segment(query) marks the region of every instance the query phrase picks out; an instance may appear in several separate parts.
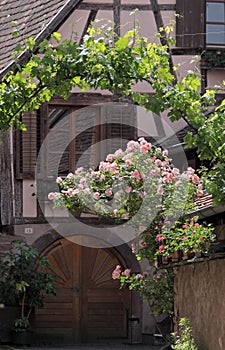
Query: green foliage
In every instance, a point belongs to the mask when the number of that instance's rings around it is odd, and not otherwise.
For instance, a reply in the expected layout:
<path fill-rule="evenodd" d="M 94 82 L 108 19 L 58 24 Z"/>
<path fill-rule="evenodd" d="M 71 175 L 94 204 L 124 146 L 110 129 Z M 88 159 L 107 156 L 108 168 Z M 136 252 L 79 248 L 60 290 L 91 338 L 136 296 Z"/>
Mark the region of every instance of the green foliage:
<path fill-rule="evenodd" d="M 192 334 L 191 326 L 190 325 L 190 321 L 186 318 L 181 318 L 179 322 L 179 333 L 178 335 L 174 334 L 174 341 L 175 341 L 174 345 L 171 345 L 171 348 L 175 350 L 196 350 L 198 349 Z"/>
<path fill-rule="evenodd" d="M 12 242 L 9 250 L 0 258 L 0 293 L 1 301 L 6 304 L 17 304 L 21 306 L 21 318 L 15 321 L 15 326 L 21 326 L 23 323 L 26 327 L 29 327 L 29 318 L 31 310 L 34 306 L 41 307 L 43 306 L 44 293 L 49 293 L 54 294 L 55 292 L 53 285 L 53 275 L 47 271 L 49 265 L 46 257 L 40 257 L 37 250 L 26 242 L 17 240 Z"/>
<path fill-rule="evenodd" d="M 210 160 L 210 165 L 206 181 L 208 191 L 213 194 L 216 203 L 225 203 L 225 179 L 224 175 L 225 163 L 225 122 L 224 103 L 209 114 L 207 109 L 215 105 L 215 91 L 207 91 L 202 95 L 200 91 L 200 78 L 197 72 L 188 71 L 186 77 L 177 83 L 170 69 L 170 59 L 168 46 L 154 43 L 148 43 L 146 39 L 138 34 L 137 29 L 129 31 L 122 37 L 117 37 L 113 31 L 113 27 L 97 27 L 96 22 L 88 31 L 81 45 L 68 39 L 61 41 L 60 33 L 53 33 L 52 37 L 58 44 L 57 48 L 45 39 L 39 46 L 37 54 L 33 54 L 30 60 L 22 66 L 17 62 L 17 71 L 7 73 L 0 84 L 0 129 L 5 132 L 12 124 L 24 130 L 24 126 L 20 121 L 21 112 L 38 110 L 42 102 L 49 101 L 53 95 L 57 94 L 64 98 L 68 98 L 73 87 L 78 87 L 82 89 L 99 89 L 108 90 L 114 94 L 121 94 L 130 96 L 134 102 L 148 110 L 159 113 L 167 110 L 170 121 L 176 121 L 182 118 L 197 132 L 193 135 L 189 135 L 185 140 L 190 148 L 196 147 L 200 160 Z M 143 81 L 150 85 L 154 92 L 153 96 L 132 91 L 132 85 Z M 34 48 L 35 42 L 33 38 L 29 38 L 23 45 L 18 46 L 14 56 L 19 55 L 22 50 Z M 163 30 L 169 35 L 173 27 L 169 27 Z M 176 66 L 175 70 L 179 75 L 179 70 Z"/>

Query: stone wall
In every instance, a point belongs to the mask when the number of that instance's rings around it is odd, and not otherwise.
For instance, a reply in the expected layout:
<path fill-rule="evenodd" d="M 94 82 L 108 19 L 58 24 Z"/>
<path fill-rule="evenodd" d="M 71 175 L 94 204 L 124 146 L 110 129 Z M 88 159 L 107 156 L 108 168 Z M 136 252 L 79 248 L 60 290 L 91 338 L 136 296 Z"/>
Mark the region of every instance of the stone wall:
<path fill-rule="evenodd" d="M 175 297 L 175 321 L 177 322 L 179 318 L 184 317 L 190 319 L 193 330 L 193 334 L 199 347 L 199 350 L 225 350 L 225 259 L 216 259 L 182 266 L 178 268 L 176 272 L 175 287 L 176 296 Z"/>

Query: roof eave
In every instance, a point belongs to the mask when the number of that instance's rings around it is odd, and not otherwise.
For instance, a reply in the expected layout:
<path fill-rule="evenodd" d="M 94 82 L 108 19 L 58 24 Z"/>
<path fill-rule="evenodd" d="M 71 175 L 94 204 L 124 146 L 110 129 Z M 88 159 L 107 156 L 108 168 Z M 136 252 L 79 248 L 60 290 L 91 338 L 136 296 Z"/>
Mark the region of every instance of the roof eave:
<path fill-rule="evenodd" d="M 58 29 L 74 10 L 76 7 L 83 0 L 68 0 L 66 3 L 56 14 L 39 34 L 34 38 L 36 43 L 33 50 L 26 50 L 19 55 L 18 58 L 17 62 L 13 61 L 10 62 L 5 68 L 0 71 L 0 81 L 2 80 L 6 73 L 10 71 L 11 70 L 16 70 L 17 65 L 19 64 L 23 64 L 29 60 L 31 58 L 32 54 L 36 53 L 39 46 L 41 42 L 45 39 L 49 39 L 52 33 L 58 30 Z"/>

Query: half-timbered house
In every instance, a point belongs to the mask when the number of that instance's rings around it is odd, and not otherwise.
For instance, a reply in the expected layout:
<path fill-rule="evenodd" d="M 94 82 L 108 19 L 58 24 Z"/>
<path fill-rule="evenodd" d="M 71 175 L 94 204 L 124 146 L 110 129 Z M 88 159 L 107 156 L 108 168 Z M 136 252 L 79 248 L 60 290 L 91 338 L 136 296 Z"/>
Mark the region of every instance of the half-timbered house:
<path fill-rule="evenodd" d="M 119 98 L 106 91 L 88 91 L 84 92 L 74 89 L 67 100 L 54 96 L 49 103 L 44 103 L 36 113 L 24 113 L 21 117 L 27 127 L 27 131 L 11 130 L 3 135 L 0 151 L 1 176 L 0 181 L 0 200 L 1 250 L 7 249 L 7 244 L 15 237 L 22 237 L 39 249 L 40 253 L 48 256 L 51 266 L 51 270 L 56 276 L 56 296 L 46 297 L 45 308 L 35 311 L 35 327 L 37 335 L 45 335 L 45 341 L 61 341 L 65 343 L 114 340 L 140 342 L 142 333 L 144 339 L 155 331 L 147 310 L 135 293 L 131 294 L 128 290 L 119 290 L 117 283 L 111 279 L 111 271 L 118 264 L 138 272 L 142 270 L 132 254 L 128 243 L 112 247 L 91 247 L 74 243 L 72 239 L 66 239 L 49 222 L 51 211 L 47 199 L 43 197 L 41 205 L 37 200 L 36 180 L 44 177 L 50 183 L 55 175 L 56 159 L 61 159 L 58 165 L 58 176 L 65 176 L 83 162 L 89 166 L 95 166 L 110 151 L 124 146 L 125 141 L 145 135 L 147 126 L 144 121 L 143 111 L 130 104 L 112 104 Z M 57 31 L 62 34 L 62 39 L 69 38 L 81 42 L 91 21 L 106 18 L 115 22 L 118 34 L 123 34 L 133 26 L 129 13 L 138 8 L 137 19 L 140 24 L 140 34 L 151 40 L 155 40 L 155 33 L 163 26 L 176 18 L 176 45 L 171 48 L 171 61 L 175 64 L 180 63 L 181 76 L 195 65 L 195 58 L 205 52 L 211 53 L 216 58 L 221 57 L 225 46 L 225 0 L 219 0 L 61 0 L 30 0 L 2 0 L 0 6 L 0 75 L 1 79 L 10 69 L 15 69 L 12 52 L 20 40 L 33 36 L 37 43 L 50 38 L 51 33 Z M 212 350 L 225 349 L 224 329 L 225 325 L 222 315 L 225 305 L 225 301 L 218 290 L 224 269 L 224 260 L 179 268 L 176 285 L 178 289 L 176 304 L 176 316 L 186 316 L 192 318 L 194 325 L 198 324 L 199 329 L 196 333 L 198 340 L 203 343 L 207 340 L 210 345 L 205 347 Z M 202 79 L 202 92 L 225 79 L 224 63 L 220 60 L 213 66 L 200 59 L 199 68 Z M 224 227 L 223 208 L 212 208 L 211 203 L 202 203 L 200 210 L 201 215 L 213 220 L 220 230 Z M 206 292 L 208 288 L 204 279 L 195 299 L 190 295 L 196 291 L 189 289 L 190 279 L 185 279 L 185 273 L 190 274 L 194 284 L 207 274 L 209 269 L 208 282 L 214 281 L 209 300 Z M 173 124 L 163 116 L 164 120 L 178 136 L 179 141 L 187 129 L 184 120 Z M 165 134 L 164 125 L 152 118 L 151 131 L 156 139 Z M 38 162 L 39 167 L 35 176 L 35 171 L 40 150 L 46 137 L 50 132 L 53 136 L 48 143 L 44 156 Z M 194 150 L 188 150 L 187 157 L 190 165 L 199 166 Z M 92 153 L 87 151 L 89 147 L 107 139 L 111 141 L 106 146 L 97 148 Z M 12 36 L 12 21 L 17 21 L 20 35 Z M 144 83 L 133 88 L 143 92 L 152 93 Z M 136 320 L 135 334 L 131 340 L 131 317 Z M 191 311 L 185 307 L 185 298 L 193 298 L 195 304 L 190 302 Z M 29 59 L 29 52 L 18 57 L 21 63 Z M 59 214 L 58 223 L 64 224 L 67 218 Z M 198 302 L 198 315 L 195 322 L 195 306 Z M 79 237 L 80 232 L 71 232 L 71 236 Z M 213 334 L 217 325 L 217 341 Z M 171 152 L 175 150 L 177 145 L 172 145 Z M 181 284 L 187 287 L 187 295 Z M 65 147 L 65 134 L 68 139 Z M 88 218 L 93 223 L 95 218 Z M 209 333 L 214 343 L 209 340 Z"/>

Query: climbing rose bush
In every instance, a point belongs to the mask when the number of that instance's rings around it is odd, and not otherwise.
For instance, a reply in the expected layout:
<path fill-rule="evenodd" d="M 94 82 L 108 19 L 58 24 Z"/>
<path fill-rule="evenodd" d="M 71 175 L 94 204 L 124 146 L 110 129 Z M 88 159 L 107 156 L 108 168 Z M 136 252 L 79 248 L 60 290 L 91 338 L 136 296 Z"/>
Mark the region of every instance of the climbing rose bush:
<path fill-rule="evenodd" d="M 56 181 L 59 187 L 59 192 L 49 193 L 49 197 L 56 207 L 66 207 L 71 213 L 76 214 L 82 212 L 94 214 L 101 218 L 109 218 L 119 224 L 131 225 L 137 234 L 137 241 L 130 244 L 131 248 L 138 260 L 147 260 L 152 273 L 137 274 L 128 269 L 123 270 L 119 264 L 112 273 L 112 278 L 120 280 L 122 286 L 126 284 L 130 289 L 134 289 L 150 302 L 152 313 L 157 314 L 164 312 L 172 313 L 173 297 L 173 269 L 161 271 L 158 267 L 158 262 L 162 256 L 169 256 L 180 249 L 186 252 L 197 250 L 206 250 L 210 242 L 214 240 L 213 230 L 211 226 L 204 225 L 197 222 L 198 218 L 194 217 L 189 220 L 182 220 L 183 215 L 194 211 L 194 201 L 203 195 L 203 186 L 200 179 L 193 168 L 189 167 L 182 172 L 172 164 L 167 151 L 153 145 L 142 137 L 137 141 L 129 141 L 125 151 L 119 150 L 107 156 L 105 161 L 100 162 L 97 170 L 79 168 L 73 173 L 68 174 L 65 179 L 58 177 Z"/>
<path fill-rule="evenodd" d="M 146 258 L 152 262 L 161 254 L 165 255 L 170 254 L 179 249 L 190 250 L 191 246 L 187 248 L 188 243 L 192 235 L 188 222 L 185 223 L 186 228 L 178 221 L 180 217 L 194 209 L 195 198 L 203 196 L 203 186 L 198 176 L 193 168 L 189 167 L 182 172 L 172 164 L 167 151 L 153 145 L 142 137 L 137 141 L 129 140 L 125 151 L 119 150 L 107 156 L 105 161 L 100 162 L 97 170 L 79 168 L 73 173 L 68 174 L 64 179 L 58 177 L 56 181 L 59 187 L 59 192 L 49 193 L 48 198 L 53 201 L 55 206 L 66 207 L 73 214 L 82 212 L 94 214 L 100 217 L 109 218 L 120 224 L 125 223 L 133 228 L 140 237 L 138 258 Z M 205 229 L 209 233 L 202 235 L 203 239 L 198 238 L 194 248 L 203 245 L 205 236 L 208 242 L 212 240 L 211 230 Z"/>

